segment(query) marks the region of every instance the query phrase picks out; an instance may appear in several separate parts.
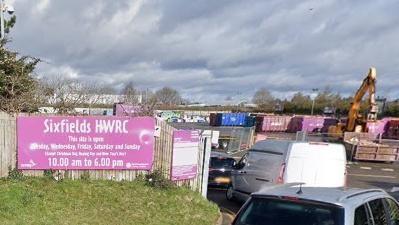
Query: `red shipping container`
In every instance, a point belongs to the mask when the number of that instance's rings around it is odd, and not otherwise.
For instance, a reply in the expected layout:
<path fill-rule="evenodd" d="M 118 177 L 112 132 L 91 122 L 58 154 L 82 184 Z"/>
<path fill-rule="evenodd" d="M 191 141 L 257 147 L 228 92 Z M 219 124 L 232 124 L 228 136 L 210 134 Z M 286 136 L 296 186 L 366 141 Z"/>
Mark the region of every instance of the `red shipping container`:
<path fill-rule="evenodd" d="M 324 132 L 328 131 L 328 127 L 337 124 L 337 120 L 333 118 L 317 116 L 294 116 L 296 117 L 292 118 L 290 123 L 288 127 L 288 132 L 290 132 L 294 133 L 299 131 L 310 132 Z"/>
<path fill-rule="evenodd" d="M 386 128 L 383 136 L 388 139 L 399 139 L 399 120 L 389 120 L 384 128 Z"/>
<path fill-rule="evenodd" d="M 386 128 L 389 122 L 390 122 L 388 118 L 384 118 L 384 119 L 376 121 L 377 122 L 367 122 L 366 128 L 367 126 L 367 132 L 371 134 L 376 138 L 380 135 L 384 135 L 386 132 L 387 128 Z"/>
<path fill-rule="evenodd" d="M 257 131 L 260 132 L 283 132 L 287 131 L 288 125 L 289 124 L 292 117 L 290 116 L 281 116 L 271 115 L 267 115 L 265 116 L 257 117 Z"/>

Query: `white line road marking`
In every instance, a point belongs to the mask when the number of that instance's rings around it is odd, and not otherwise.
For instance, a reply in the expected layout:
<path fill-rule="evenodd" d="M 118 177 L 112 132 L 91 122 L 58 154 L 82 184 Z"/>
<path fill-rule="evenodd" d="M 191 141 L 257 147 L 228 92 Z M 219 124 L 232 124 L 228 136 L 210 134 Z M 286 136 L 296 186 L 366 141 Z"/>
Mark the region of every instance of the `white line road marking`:
<path fill-rule="evenodd" d="M 387 168 L 383 168 L 380 170 L 390 172 L 394 172 L 394 169 Z"/>
<path fill-rule="evenodd" d="M 390 176 L 374 175 L 358 174 L 347 174 L 350 176 L 366 177 L 380 178 L 395 179 L 397 178 L 394 176 Z"/>
<path fill-rule="evenodd" d="M 367 170 L 371 170 L 373 168 L 369 167 L 360 167 L 360 169 Z"/>

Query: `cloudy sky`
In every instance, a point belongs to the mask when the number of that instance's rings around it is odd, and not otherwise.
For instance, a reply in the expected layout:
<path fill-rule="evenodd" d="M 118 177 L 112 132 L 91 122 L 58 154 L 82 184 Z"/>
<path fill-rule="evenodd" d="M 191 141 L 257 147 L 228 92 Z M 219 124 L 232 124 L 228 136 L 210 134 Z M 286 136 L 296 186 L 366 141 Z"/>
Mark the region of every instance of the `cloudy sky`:
<path fill-rule="evenodd" d="M 36 72 L 41 75 L 49 77 L 59 75 L 108 84 L 119 89 L 127 82 L 133 81 L 137 87 L 153 89 L 169 86 L 179 90 L 183 96 L 191 100 L 212 103 L 220 102 L 229 96 L 238 99 L 250 99 L 257 88 L 266 87 L 276 96 L 287 97 L 298 91 L 310 93 L 311 89 L 328 87 L 344 95 L 351 95 L 356 91 L 370 66 L 377 67 L 378 81 L 377 94 L 391 98 L 399 98 L 399 0 L 316 0 L 312 1 L 296 0 L 283 1 L 279 0 L 115 0 L 4 0 L 16 9 L 17 23 L 10 36 L 13 40 L 10 47 L 22 53 L 41 58 L 44 62 Z"/>

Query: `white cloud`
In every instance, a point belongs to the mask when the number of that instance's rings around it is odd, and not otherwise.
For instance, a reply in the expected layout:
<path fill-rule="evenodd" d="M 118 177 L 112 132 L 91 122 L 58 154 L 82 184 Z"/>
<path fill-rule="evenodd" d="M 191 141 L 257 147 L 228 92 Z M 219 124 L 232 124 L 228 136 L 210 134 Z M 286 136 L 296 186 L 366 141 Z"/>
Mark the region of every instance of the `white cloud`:
<path fill-rule="evenodd" d="M 45 12 L 49 7 L 50 3 L 50 0 L 39 0 L 36 2 L 36 6 L 31 9 L 33 9 L 33 13 L 37 14 L 41 14 Z"/>

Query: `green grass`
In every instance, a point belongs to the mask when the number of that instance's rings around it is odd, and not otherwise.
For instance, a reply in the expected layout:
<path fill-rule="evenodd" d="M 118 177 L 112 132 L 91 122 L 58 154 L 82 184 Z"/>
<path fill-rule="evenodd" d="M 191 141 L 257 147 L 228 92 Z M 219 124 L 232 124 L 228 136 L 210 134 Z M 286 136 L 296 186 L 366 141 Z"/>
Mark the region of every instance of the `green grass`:
<path fill-rule="evenodd" d="M 110 225 L 124 225 L 128 224 L 143 225 L 215 225 L 218 215 L 218 207 L 204 199 L 198 194 L 183 188 L 174 188 L 163 190 L 147 186 L 142 182 L 129 182 L 66 180 L 57 182 L 44 178 L 29 178 L 23 181 L 0 180 L 0 224 L 15 225 L 26 225 L 30 224 L 47 225 L 64 224 L 95 225 L 99 224 Z"/>

